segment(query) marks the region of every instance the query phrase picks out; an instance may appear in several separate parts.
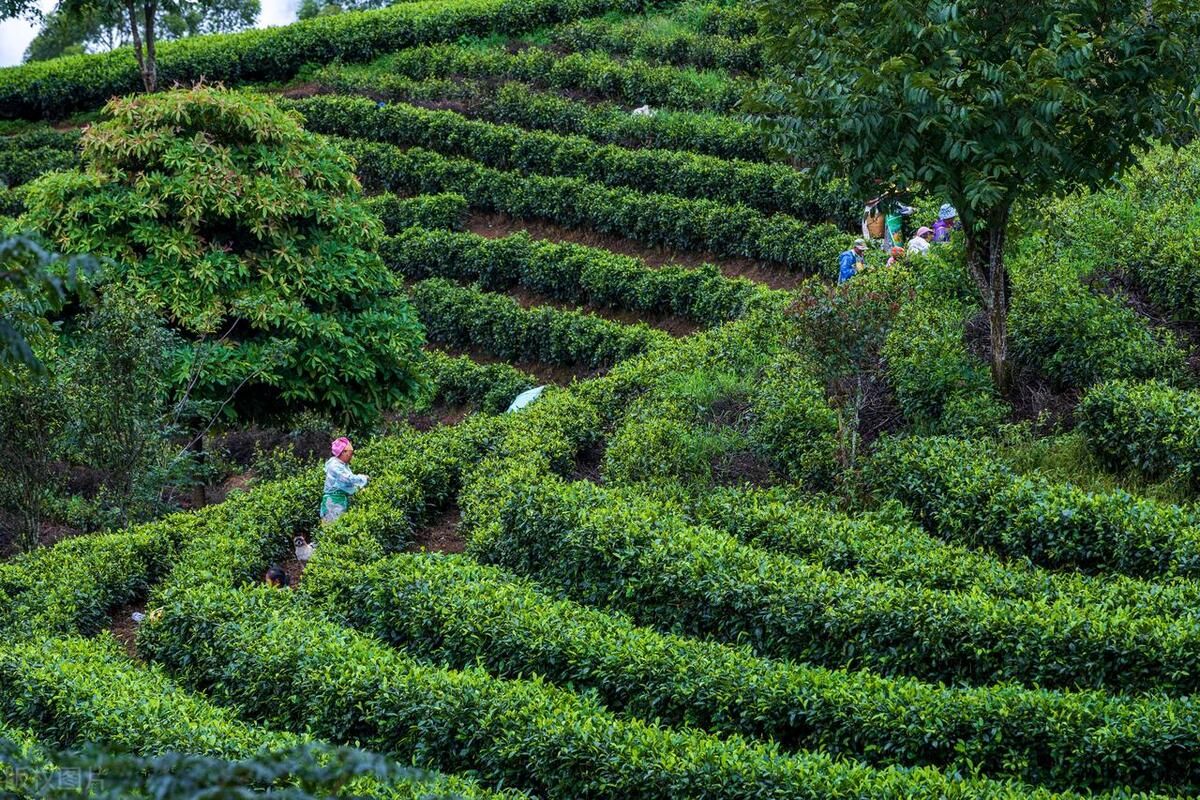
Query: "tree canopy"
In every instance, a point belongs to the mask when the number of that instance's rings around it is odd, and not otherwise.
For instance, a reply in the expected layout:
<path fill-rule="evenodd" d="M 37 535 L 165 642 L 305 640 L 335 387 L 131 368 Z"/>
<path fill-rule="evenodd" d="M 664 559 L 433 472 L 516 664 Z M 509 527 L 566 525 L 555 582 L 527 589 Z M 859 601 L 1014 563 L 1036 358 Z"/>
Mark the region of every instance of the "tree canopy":
<path fill-rule="evenodd" d="M 965 229 L 968 263 L 992 316 L 994 369 L 1004 370 L 1003 312 L 1007 307 L 1007 281 L 1002 255 L 1005 228 L 1014 201 L 1102 183 L 1131 162 L 1141 143 L 1195 122 L 1200 16 L 1194 5 L 1176 0 L 1095 0 L 1008 2 L 997 0 L 803 0 L 759 0 L 763 37 L 777 73 L 750 104 L 780 150 L 817 156 L 810 166 L 818 177 L 846 176 L 865 198 L 878 194 L 881 181 L 905 189 L 919 187 L 956 205 Z M 801 145 L 814 131 L 824 144 L 819 149 Z"/>
<path fill-rule="evenodd" d="M 397 278 L 376 255 L 383 225 L 362 203 L 352 160 L 328 140 L 305 131 L 297 114 L 279 109 L 268 98 L 208 87 L 113 100 L 106 107 L 107 120 L 90 128 L 83 137 L 84 171 L 51 174 L 30 185 L 23 224 L 40 232 L 66 253 L 91 253 L 109 260 L 102 279 L 115 282 L 161 312 L 191 343 L 180 353 L 175 378 L 180 387 L 191 387 L 192 396 L 223 400 L 238 394 L 230 407 L 253 413 L 310 406 L 355 420 L 367 420 L 420 394 L 425 379 L 421 371 L 422 330 Z"/>
<path fill-rule="evenodd" d="M 114 49 L 132 43 L 131 22 L 127 6 L 120 2 L 97 2 L 93 0 L 61 0 L 53 11 L 44 17 L 42 28 L 26 49 L 26 61 L 42 60 L 79 52 Z M 203 2 L 169 2 L 158 4 L 154 11 L 154 29 L 161 39 L 175 39 L 194 35 L 237 31 L 253 26 L 261 8 L 260 0 L 203 0 Z"/>

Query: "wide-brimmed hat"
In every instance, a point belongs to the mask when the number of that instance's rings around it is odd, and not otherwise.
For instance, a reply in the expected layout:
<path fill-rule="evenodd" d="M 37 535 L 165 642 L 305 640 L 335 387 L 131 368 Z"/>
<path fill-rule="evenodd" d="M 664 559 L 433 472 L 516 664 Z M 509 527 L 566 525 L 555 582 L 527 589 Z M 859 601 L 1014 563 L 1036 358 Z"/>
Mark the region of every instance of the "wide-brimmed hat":
<path fill-rule="evenodd" d="M 943 220 L 955 218 L 958 216 L 956 208 L 952 205 L 947 203 L 942 205 L 939 210 L 939 219 Z"/>
<path fill-rule="evenodd" d="M 918 237 L 922 237 L 934 234 L 933 229 L 927 226 L 923 226 L 917 230 L 916 234 Z"/>

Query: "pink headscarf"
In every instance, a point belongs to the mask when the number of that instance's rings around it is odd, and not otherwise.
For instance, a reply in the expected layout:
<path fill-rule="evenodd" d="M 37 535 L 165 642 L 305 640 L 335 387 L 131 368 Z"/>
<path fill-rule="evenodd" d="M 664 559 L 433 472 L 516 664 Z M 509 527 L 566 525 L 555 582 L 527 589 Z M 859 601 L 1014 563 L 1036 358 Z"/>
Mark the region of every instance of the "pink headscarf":
<path fill-rule="evenodd" d="M 340 456 L 344 450 L 352 446 L 349 439 L 345 437 L 339 437 L 332 442 L 331 446 L 331 450 L 334 457 Z"/>

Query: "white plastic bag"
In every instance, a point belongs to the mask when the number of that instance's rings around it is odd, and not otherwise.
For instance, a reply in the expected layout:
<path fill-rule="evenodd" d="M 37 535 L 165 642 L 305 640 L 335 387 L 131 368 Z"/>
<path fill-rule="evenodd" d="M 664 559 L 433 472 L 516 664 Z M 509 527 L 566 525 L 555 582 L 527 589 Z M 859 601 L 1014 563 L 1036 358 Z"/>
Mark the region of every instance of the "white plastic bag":
<path fill-rule="evenodd" d="M 514 412 L 524 408 L 536 400 L 547 386 L 542 385 L 521 393 L 515 398 L 507 409 L 506 413 Z"/>

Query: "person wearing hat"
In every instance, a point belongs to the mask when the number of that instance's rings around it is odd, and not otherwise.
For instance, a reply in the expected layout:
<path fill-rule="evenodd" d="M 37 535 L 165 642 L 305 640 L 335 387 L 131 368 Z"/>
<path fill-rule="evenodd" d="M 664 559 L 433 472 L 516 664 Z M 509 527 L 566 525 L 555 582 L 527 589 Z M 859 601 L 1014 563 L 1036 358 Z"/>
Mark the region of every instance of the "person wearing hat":
<path fill-rule="evenodd" d="M 954 206 L 950 204 L 943 204 L 939 210 L 938 218 L 933 227 L 935 243 L 944 243 L 950 241 L 952 232 L 957 226 L 957 212 Z"/>
<path fill-rule="evenodd" d="M 839 259 L 839 273 L 838 284 L 844 283 L 864 268 L 864 255 L 867 245 L 864 239 L 860 238 L 855 240 L 852 248 L 840 254 Z"/>
<path fill-rule="evenodd" d="M 320 508 L 320 519 L 322 524 L 327 524 L 337 520 L 349 507 L 349 497 L 368 484 L 368 475 L 355 475 L 349 466 L 354 450 L 350 440 L 344 436 L 331 442 L 332 457 L 325 464 L 325 482 Z"/>
<path fill-rule="evenodd" d="M 919 228 L 915 235 L 910 241 L 908 245 L 908 253 L 912 255 L 928 254 L 934 237 L 934 232 L 932 228 L 924 226 Z"/>

